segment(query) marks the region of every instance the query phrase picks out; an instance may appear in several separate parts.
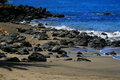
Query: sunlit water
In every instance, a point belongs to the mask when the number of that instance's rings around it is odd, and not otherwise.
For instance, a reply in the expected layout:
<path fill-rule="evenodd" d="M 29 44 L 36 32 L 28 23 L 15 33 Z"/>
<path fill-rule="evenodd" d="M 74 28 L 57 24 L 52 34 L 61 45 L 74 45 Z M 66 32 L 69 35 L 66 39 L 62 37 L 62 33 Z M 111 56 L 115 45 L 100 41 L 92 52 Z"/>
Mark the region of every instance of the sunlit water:
<path fill-rule="evenodd" d="M 65 18 L 52 18 L 40 20 L 38 21 L 47 23 L 48 21 L 49 25 L 56 26 L 63 26 L 61 25 L 69 26 L 71 28 L 83 30 L 91 30 L 104 31 L 111 32 L 120 31 L 120 0 L 11 0 L 9 3 L 11 4 L 18 5 L 20 4 L 32 6 L 36 7 L 41 6 L 44 8 L 45 8 L 54 14 L 58 13 L 65 14 Z M 105 16 L 107 15 L 100 14 L 103 12 L 110 12 L 115 14 Z"/>

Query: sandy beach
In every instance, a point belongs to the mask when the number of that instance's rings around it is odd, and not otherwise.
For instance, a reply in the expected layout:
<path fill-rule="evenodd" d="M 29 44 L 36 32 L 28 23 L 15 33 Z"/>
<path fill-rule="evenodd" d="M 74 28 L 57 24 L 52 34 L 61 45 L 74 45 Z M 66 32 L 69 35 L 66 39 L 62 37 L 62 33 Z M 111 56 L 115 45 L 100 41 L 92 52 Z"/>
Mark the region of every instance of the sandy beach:
<path fill-rule="evenodd" d="M 82 62 L 77 62 L 75 57 L 76 53 L 76 52 L 65 49 L 68 52 L 70 52 L 75 55 L 71 55 L 71 56 L 73 59 L 74 60 L 66 61 L 65 62 L 64 58 L 56 58 L 52 57 L 48 59 L 47 58 L 47 62 L 18 62 L 20 63 L 10 62 L 4 61 L 2 58 L 0 61 L 0 80 L 119 80 L 120 78 L 120 61 L 112 58 L 113 57 L 107 56 L 90 56 L 86 58 L 91 60 L 91 62 L 81 61 Z M 16 28 L 31 28 L 31 26 L 17 24 L 7 23 L 0 23 L 0 27 L 9 33 L 17 32 Z M 29 35 L 28 35 L 21 33 L 18 34 L 26 36 L 26 40 L 32 43 L 40 43 L 41 45 L 49 41 L 57 41 L 55 40 L 45 40 L 35 41 L 30 38 L 33 36 Z M 24 55 L 10 54 L 6 54 L 7 56 L 12 57 L 17 57 L 20 59 L 24 57 L 26 57 L 29 55 Z M 48 36 L 51 36 L 50 32 L 48 32 L 46 33 L 50 35 Z M 43 51 L 40 53 L 48 53 L 44 51 Z M 1 52 L 3 52 L 2 50 Z"/>

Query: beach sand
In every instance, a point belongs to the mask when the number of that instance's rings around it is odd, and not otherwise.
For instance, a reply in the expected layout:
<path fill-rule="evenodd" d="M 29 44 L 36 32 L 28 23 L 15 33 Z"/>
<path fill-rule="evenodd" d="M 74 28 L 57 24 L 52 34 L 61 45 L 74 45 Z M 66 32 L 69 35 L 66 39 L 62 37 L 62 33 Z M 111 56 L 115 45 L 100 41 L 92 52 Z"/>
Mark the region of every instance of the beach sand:
<path fill-rule="evenodd" d="M 6 62 L 2 60 L 0 60 L 0 80 L 120 80 L 120 61 L 112 58 L 113 57 L 103 56 L 88 56 L 90 57 L 86 57 L 92 61 L 90 62 L 83 62 L 85 61 L 79 62 L 75 61 L 75 59 L 71 61 L 64 61 L 64 60 L 60 58 L 56 59 L 52 59 L 52 58 L 47 61 L 49 62 L 32 62 L 26 63 L 28 62 L 18 63 Z M 17 32 L 16 29 L 18 27 L 26 28 L 30 28 L 31 26 L 17 24 L 7 23 L 0 23 L 0 28 L 2 28 L 8 32 L 9 33 L 13 32 Z M 26 36 L 28 41 L 30 41 L 33 43 L 39 43 L 43 44 L 47 42 L 49 40 L 33 41 L 32 42 L 31 37 L 30 35 L 20 34 Z M 20 58 L 24 57 L 22 56 L 24 55 L 7 54 L 7 56 L 16 56 Z M 68 50 L 65 50 L 70 52 L 74 54 L 76 53 Z M 73 56 L 75 55 L 70 55 Z"/>

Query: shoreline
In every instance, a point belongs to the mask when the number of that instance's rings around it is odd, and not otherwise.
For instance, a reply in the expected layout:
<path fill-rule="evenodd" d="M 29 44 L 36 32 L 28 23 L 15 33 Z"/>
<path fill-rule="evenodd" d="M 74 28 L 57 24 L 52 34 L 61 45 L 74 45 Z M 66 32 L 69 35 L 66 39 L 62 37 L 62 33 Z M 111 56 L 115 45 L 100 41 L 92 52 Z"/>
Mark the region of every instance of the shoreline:
<path fill-rule="evenodd" d="M 16 62 L 7 62 L 3 61 L 3 57 L 0 61 L 0 71 L 5 73 L 0 73 L 0 80 L 15 80 L 13 79 L 20 80 L 27 80 L 25 79 L 33 80 L 37 80 L 35 79 L 42 80 L 47 80 L 45 79 L 52 80 L 63 80 L 61 79 L 68 80 L 77 80 L 81 79 L 86 80 L 119 80 L 120 71 L 119 66 L 120 68 L 119 60 L 116 60 L 111 57 L 107 56 L 99 56 L 93 53 L 87 52 L 86 53 L 82 52 L 86 59 L 92 60 L 90 61 L 92 62 L 84 61 L 76 61 L 77 57 L 76 58 L 77 52 L 72 51 L 71 52 L 69 48 L 62 48 L 62 50 L 64 50 L 73 54 L 76 54 L 74 55 L 68 55 L 71 57 L 64 57 L 56 58 L 55 56 L 57 55 L 57 57 L 60 56 L 55 52 L 51 52 L 54 54 L 49 57 L 51 58 L 47 58 L 47 62 Z M 55 42 L 61 40 L 59 39 L 63 39 L 63 37 L 57 37 L 59 40 L 55 39 L 56 40 L 52 40 L 55 38 L 51 35 L 51 31 L 46 31 L 49 38 L 48 40 L 40 40 L 32 39 L 32 35 L 30 34 L 22 33 L 18 32 L 16 28 L 28 29 L 31 28 L 36 31 L 39 31 L 38 29 L 36 30 L 31 26 L 18 24 L 6 23 L 0 23 L 0 26 L 3 30 L 7 31 L 10 35 L 10 33 L 18 33 L 21 35 L 26 37 L 26 41 L 29 41 L 32 45 L 35 43 L 40 43 L 41 45 L 41 46 L 50 41 Z M 20 55 L 12 53 L 10 53 L 2 51 L 7 57 L 17 57 L 21 60 L 23 58 L 27 58 L 28 55 Z M 40 51 L 41 54 L 47 55 L 50 52 L 48 51 Z M 45 28 L 40 28 L 40 31 L 44 31 Z M 85 56 L 89 54 L 90 56 Z M 72 60 L 69 59 L 72 57 Z M 67 38 L 65 37 L 65 39 L 69 39 Z M 65 47 L 64 45 L 63 47 Z M 12 71 L 10 71 L 11 69 Z M 10 73 L 12 72 L 12 74 Z"/>

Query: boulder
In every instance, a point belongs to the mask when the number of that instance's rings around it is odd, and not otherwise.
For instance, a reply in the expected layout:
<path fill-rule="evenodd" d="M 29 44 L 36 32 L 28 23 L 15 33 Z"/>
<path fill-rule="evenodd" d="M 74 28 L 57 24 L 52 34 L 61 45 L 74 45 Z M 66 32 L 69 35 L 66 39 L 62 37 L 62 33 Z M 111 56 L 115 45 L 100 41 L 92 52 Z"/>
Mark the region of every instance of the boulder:
<path fill-rule="evenodd" d="M 68 59 L 63 59 L 66 61 L 74 60 L 71 58 L 66 58 Z"/>
<path fill-rule="evenodd" d="M 26 41 L 22 41 L 24 42 L 21 42 L 21 46 L 28 47 L 32 47 L 31 43 Z"/>
<path fill-rule="evenodd" d="M 88 47 L 97 48 L 105 48 L 103 47 L 107 46 L 107 44 L 106 40 L 98 37 L 99 38 L 93 38 L 93 40 L 92 40 L 88 43 Z"/>
<path fill-rule="evenodd" d="M 59 46 L 59 43 L 57 42 L 53 42 L 51 41 L 42 45 L 42 49 L 45 50 L 51 51 L 54 46 Z"/>
<path fill-rule="evenodd" d="M 91 60 L 84 58 L 77 58 L 77 61 L 84 61 L 91 62 Z"/>
<path fill-rule="evenodd" d="M 38 40 L 48 40 L 48 38 L 49 38 L 47 34 L 43 33 L 42 33 L 38 35 Z"/>
<path fill-rule="evenodd" d="M 67 52 L 63 50 L 59 50 L 57 53 L 61 56 L 59 57 L 68 57 Z"/>
<path fill-rule="evenodd" d="M 13 48 L 10 46 L 1 46 L 1 48 L 0 46 L 1 50 L 5 51 L 3 52 L 13 53 L 17 52 L 17 49 Z"/>
<path fill-rule="evenodd" d="M 39 23 L 37 27 L 40 28 L 45 28 L 45 26 L 41 23 Z"/>
<path fill-rule="evenodd" d="M 110 43 L 111 46 L 116 47 L 120 47 L 120 40 L 116 40 L 118 41 L 114 41 Z"/>
<path fill-rule="evenodd" d="M 22 62 L 28 62 L 30 61 L 26 58 L 22 58 L 21 61 Z"/>
<path fill-rule="evenodd" d="M 28 55 L 29 53 L 29 51 L 25 48 L 20 48 L 16 54 L 24 55 Z"/>
<path fill-rule="evenodd" d="M 31 49 L 35 52 L 36 51 L 43 51 L 41 47 L 33 47 L 33 49 Z"/>
<path fill-rule="evenodd" d="M 116 56 L 118 54 L 116 52 L 112 51 L 113 52 L 108 52 L 104 54 L 106 55 Z"/>
<path fill-rule="evenodd" d="M 33 53 L 29 56 L 28 57 L 29 61 L 35 61 L 42 62 L 46 62 L 47 60 L 45 56 L 40 53 Z"/>
<path fill-rule="evenodd" d="M 5 61 L 14 62 L 20 62 L 20 60 L 16 57 L 10 57 L 5 59 L 7 60 Z"/>
<path fill-rule="evenodd" d="M 60 46 L 56 46 L 52 48 L 52 52 L 57 52 L 62 48 Z"/>
<path fill-rule="evenodd" d="M 104 15 L 113 15 L 113 13 L 104 13 Z"/>
<path fill-rule="evenodd" d="M 56 14 L 54 15 L 52 16 L 54 17 L 64 17 L 64 14 Z"/>

